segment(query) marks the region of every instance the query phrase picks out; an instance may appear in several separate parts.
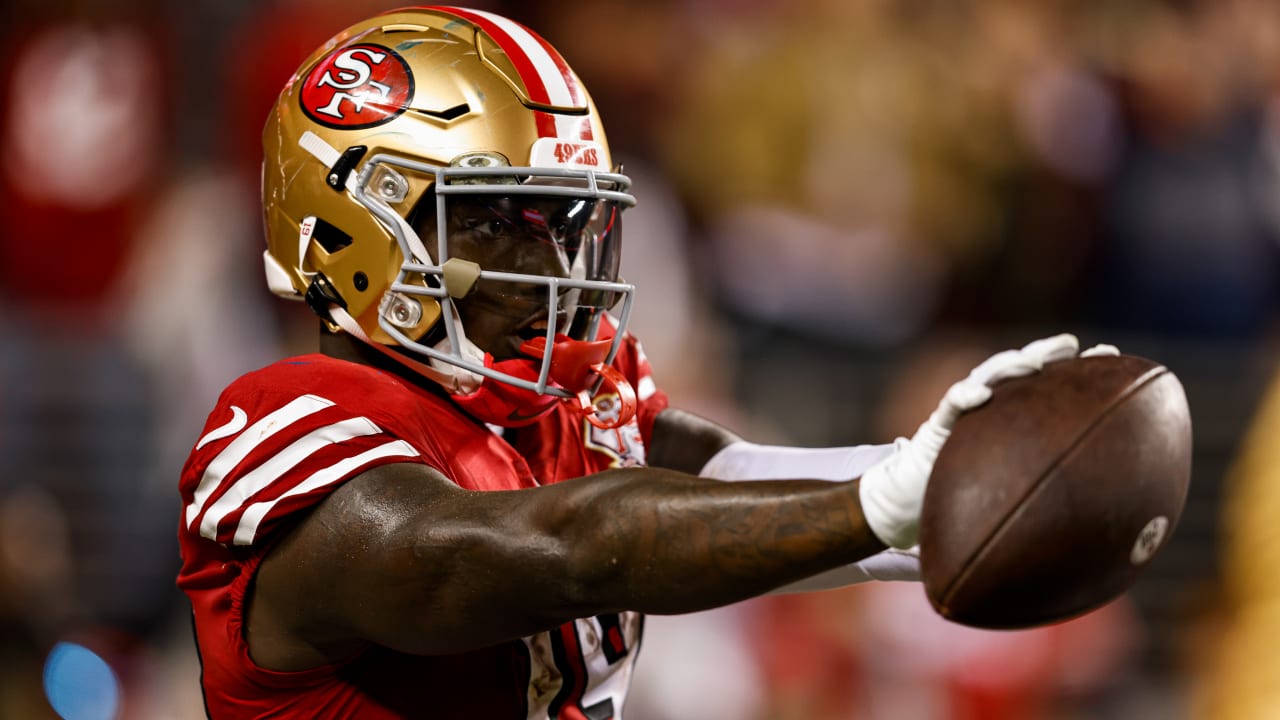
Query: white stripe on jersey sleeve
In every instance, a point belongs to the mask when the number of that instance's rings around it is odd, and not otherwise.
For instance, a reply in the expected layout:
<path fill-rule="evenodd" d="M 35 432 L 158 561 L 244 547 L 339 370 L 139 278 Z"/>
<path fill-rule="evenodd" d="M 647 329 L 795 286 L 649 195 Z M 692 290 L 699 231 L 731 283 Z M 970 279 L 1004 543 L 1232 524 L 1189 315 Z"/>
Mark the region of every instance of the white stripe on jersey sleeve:
<path fill-rule="evenodd" d="M 229 408 L 232 412 L 232 419 L 227 423 L 212 430 L 197 442 L 194 450 L 199 450 L 209 443 L 239 433 L 247 424 L 247 414 L 242 408 L 233 405 Z"/>
<path fill-rule="evenodd" d="M 303 395 L 257 421 L 229 444 L 211 461 L 194 492 L 193 499 L 186 509 L 186 525 L 189 529 L 210 496 L 219 485 L 224 477 L 261 444 L 273 435 L 303 418 L 333 405 L 332 401 L 313 395 Z"/>
<path fill-rule="evenodd" d="M 638 386 L 636 390 L 638 399 L 643 400 L 647 400 L 654 395 L 657 390 L 656 383 L 650 375 L 647 374 L 639 379 Z"/>
<path fill-rule="evenodd" d="M 298 439 L 250 472 L 235 481 L 205 512 L 200 524 L 200 535 L 210 539 L 216 539 L 218 525 L 226 516 L 244 505 L 250 497 L 265 489 L 305 459 L 322 448 L 354 438 L 382 433 L 382 429 L 365 417 L 356 417 L 316 429 Z"/>
<path fill-rule="evenodd" d="M 346 458 L 328 467 L 316 472 L 287 492 L 272 500 L 255 503 L 246 508 L 238 524 L 233 541 L 234 545 L 250 545 L 255 540 L 258 529 L 262 521 L 278 503 L 287 498 L 305 493 L 340 480 L 356 468 L 372 460 L 387 457 L 414 457 L 419 455 L 417 450 L 404 441 L 398 440 L 369 449 L 357 455 Z"/>

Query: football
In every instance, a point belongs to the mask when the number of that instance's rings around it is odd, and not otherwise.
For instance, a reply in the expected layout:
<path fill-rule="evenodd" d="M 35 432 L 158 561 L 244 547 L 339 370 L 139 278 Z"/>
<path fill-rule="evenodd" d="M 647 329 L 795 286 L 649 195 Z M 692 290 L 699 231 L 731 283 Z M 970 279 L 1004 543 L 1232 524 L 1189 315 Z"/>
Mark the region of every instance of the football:
<path fill-rule="evenodd" d="M 1132 355 L 1074 358 L 1047 364 L 1039 374 L 998 382 L 988 403 L 959 417 L 933 468 L 925 495 L 919 537 L 922 578 L 929 601 L 941 616 L 958 623 L 981 628 L 1016 629 L 1061 621 L 1099 607 L 1125 592 L 1168 540 L 1178 522 L 1187 495 L 1191 460 L 1191 421 L 1185 394 L 1176 376 L 1158 363 Z"/>

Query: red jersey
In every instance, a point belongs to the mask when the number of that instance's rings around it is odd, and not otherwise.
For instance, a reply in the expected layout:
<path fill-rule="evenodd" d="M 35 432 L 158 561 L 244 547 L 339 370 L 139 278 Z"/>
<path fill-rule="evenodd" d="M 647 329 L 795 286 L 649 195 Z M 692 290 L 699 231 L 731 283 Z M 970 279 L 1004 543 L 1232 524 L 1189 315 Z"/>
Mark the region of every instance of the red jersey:
<path fill-rule="evenodd" d="M 427 463 L 464 488 L 483 491 L 531 488 L 616 467 L 643 463 L 653 422 L 668 400 L 653 384 L 648 364 L 636 343 L 629 338 L 613 363 L 635 387 L 641 403 L 635 420 L 616 430 L 599 430 L 561 404 L 552 413 L 519 432 L 515 447 L 445 398 L 375 368 L 314 354 L 284 360 L 239 378 L 223 392 L 183 470 L 180 486 L 183 508 L 179 534 L 183 565 L 177 582 L 192 602 L 206 706 L 212 718 L 445 718 L 602 720 L 620 717 L 642 628 L 642 617 L 632 612 L 580 619 L 544 633 L 456 656 L 415 656 L 375 647 L 343 662 L 301 672 L 277 672 L 258 667 L 250 658 L 244 632 L 243 598 L 257 568 L 269 549 L 296 521 L 343 482 L 380 463 Z"/>

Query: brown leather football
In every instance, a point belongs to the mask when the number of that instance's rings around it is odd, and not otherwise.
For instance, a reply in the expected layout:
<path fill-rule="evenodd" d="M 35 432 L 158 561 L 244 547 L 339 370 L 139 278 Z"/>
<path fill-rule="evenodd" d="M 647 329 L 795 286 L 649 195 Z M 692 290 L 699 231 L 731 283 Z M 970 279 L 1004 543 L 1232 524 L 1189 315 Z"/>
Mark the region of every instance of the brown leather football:
<path fill-rule="evenodd" d="M 920 531 L 921 566 L 926 593 L 936 611 L 954 622 L 982 628 L 1023 628 L 1067 619 L 1104 605 L 1128 589 L 1175 529 L 1185 502 L 1190 476 L 1192 439 L 1189 410 L 1181 382 L 1164 367 L 1144 358 L 1125 355 L 1071 359 L 1047 364 L 1039 374 L 999 382 L 988 403 L 961 416 L 935 464 L 924 500 Z"/>

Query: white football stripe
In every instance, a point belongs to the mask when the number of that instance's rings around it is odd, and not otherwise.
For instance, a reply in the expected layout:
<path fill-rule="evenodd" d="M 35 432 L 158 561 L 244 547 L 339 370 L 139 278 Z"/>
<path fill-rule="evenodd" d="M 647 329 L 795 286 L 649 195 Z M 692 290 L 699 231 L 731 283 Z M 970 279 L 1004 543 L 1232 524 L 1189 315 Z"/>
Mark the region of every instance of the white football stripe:
<path fill-rule="evenodd" d="M 356 468 L 371 460 L 387 457 L 414 457 L 419 455 L 418 451 L 404 441 L 396 440 L 376 447 L 354 456 L 346 458 L 329 467 L 314 473 L 301 483 L 275 499 L 255 503 L 246 508 L 240 520 L 233 539 L 234 545 L 247 545 L 252 544 L 262 521 L 279 502 L 287 498 L 305 493 L 340 480 Z"/>
<path fill-rule="evenodd" d="M 377 434 L 382 432 L 379 427 L 364 417 L 356 417 L 314 430 L 298 439 L 231 485 L 205 512 L 200 524 L 200 535 L 212 539 L 216 538 L 218 524 L 229 514 L 245 504 L 250 497 L 266 488 L 312 454 L 325 447 L 357 437 Z"/>
<path fill-rule="evenodd" d="M 561 70 L 542 44 L 522 26 L 506 18 L 485 11 L 472 11 L 476 14 L 482 16 L 499 27 L 511 37 L 532 63 L 546 89 L 550 104 L 558 106 L 578 106 L 579 102 L 575 99 Z"/>
<path fill-rule="evenodd" d="M 232 419 L 227 423 L 212 430 L 200 439 L 195 447 L 197 451 L 210 442 L 227 437 L 236 433 L 243 429 L 247 423 L 247 414 L 242 408 L 233 405 L 230 408 L 232 412 Z"/>
<path fill-rule="evenodd" d="M 207 500 L 228 473 L 265 440 L 286 427 L 303 418 L 333 405 L 332 401 L 313 395 L 303 395 L 257 421 L 242 434 L 230 443 L 211 461 L 193 495 L 193 500 L 186 508 L 186 525 L 189 529 Z"/>

